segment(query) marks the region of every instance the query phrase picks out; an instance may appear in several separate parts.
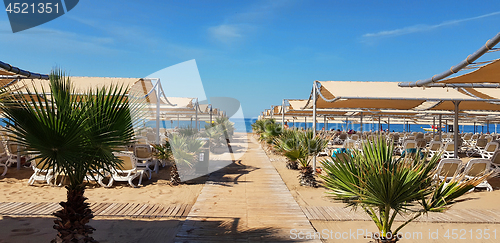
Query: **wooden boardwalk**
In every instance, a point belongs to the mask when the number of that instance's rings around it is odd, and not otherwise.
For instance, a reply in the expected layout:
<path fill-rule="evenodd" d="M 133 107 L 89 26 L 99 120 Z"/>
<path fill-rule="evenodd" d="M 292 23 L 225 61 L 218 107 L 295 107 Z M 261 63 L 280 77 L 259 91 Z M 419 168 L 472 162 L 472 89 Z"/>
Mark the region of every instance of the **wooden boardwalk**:
<path fill-rule="evenodd" d="M 219 171 L 212 173 L 209 177 L 197 200 L 176 236 L 175 242 L 282 242 L 301 241 L 293 240 L 291 232 L 313 233 L 315 231 L 268 158 L 255 139 L 251 138 L 248 144 L 248 149 L 241 159 Z M 307 242 L 315 242 L 313 239 Z"/>
<path fill-rule="evenodd" d="M 473 223 L 500 224 L 500 213 L 498 210 L 478 209 L 451 209 L 443 213 L 428 213 L 428 216 L 424 215 L 414 221 L 415 222 L 442 223 Z M 332 221 L 371 221 L 371 218 L 360 208 L 356 211 L 354 211 L 349 208 L 325 206 L 308 206 L 304 207 L 301 207 L 303 211 L 309 220 Z M 395 221 L 407 221 L 398 214 Z"/>
<path fill-rule="evenodd" d="M 175 217 L 180 218 L 186 217 L 191 209 L 192 205 L 188 204 L 176 204 L 172 205 L 150 204 L 126 203 L 91 203 L 90 207 L 94 214 L 94 216 L 117 217 L 149 218 Z M 0 215 L 17 216 L 50 216 L 54 212 L 62 208 L 59 203 L 51 202 L 41 202 L 37 203 L 23 202 L 0 202 Z"/>

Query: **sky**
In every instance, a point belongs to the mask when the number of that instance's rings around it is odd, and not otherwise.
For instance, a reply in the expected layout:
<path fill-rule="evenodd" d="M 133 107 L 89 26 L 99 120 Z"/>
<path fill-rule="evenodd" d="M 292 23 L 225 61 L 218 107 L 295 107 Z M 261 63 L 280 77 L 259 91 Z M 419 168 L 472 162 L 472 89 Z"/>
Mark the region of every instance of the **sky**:
<path fill-rule="evenodd" d="M 314 81 L 414 81 L 431 77 L 448 69 L 477 50 L 500 31 L 500 0 L 472 1 L 425 1 L 333 1 L 282 0 L 260 1 L 179 0 L 175 1 L 85 0 L 61 17 L 36 27 L 13 34 L 5 11 L 0 14 L 0 60 L 31 72 L 49 73 L 52 68 L 59 67 L 74 76 L 129 77 L 141 78 L 171 66 L 194 59 L 207 97 L 231 97 L 239 100 L 245 117 L 255 117 L 272 105 L 280 105 L 283 99 L 308 99 Z M 175 96 L 164 83 L 164 89 L 168 96 Z"/>

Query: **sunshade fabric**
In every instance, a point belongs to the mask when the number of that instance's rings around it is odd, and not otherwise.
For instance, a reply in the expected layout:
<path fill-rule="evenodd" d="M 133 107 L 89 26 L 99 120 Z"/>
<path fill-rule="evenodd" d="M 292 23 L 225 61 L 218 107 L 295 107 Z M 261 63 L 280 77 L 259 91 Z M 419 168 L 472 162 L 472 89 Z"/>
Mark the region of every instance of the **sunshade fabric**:
<path fill-rule="evenodd" d="M 484 89 L 474 89 L 475 92 L 480 92 L 484 97 L 475 97 L 465 92 L 456 90 L 452 88 L 405 88 L 399 87 L 397 82 L 364 82 L 342 81 L 322 81 L 320 91 L 322 96 L 326 99 L 330 100 L 337 98 L 334 102 L 329 102 L 320 97 L 317 101 L 317 109 L 347 108 L 384 109 L 411 110 L 417 108 L 425 102 L 444 100 L 444 101 L 434 106 L 430 106 L 430 110 L 454 110 L 454 106 L 451 100 L 456 100 L 461 101 L 460 106 L 460 110 L 477 110 L 500 111 L 500 105 L 480 100 L 479 99 L 487 96 L 496 99 L 500 98 L 500 92 L 496 90 Z M 312 102 L 309 102 L 308 108 L 312 108 Z"/>
<path fill-rule="evenodd" d="M 472 72 L 467 73 L 462 75 L 446 79 L 436 82 L 437 83 L 446 83 L 450 84 L 457 83 L 500 83 L 500 59 L 496 60 L 483 66 Z"/>

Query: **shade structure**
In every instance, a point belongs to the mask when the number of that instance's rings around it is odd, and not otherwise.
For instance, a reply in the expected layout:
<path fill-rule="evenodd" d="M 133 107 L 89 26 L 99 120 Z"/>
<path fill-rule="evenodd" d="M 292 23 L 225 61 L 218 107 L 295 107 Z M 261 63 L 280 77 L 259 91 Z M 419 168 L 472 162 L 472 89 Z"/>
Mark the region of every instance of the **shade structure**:
<path fill-rule="evenodd" d="M 343 81 L 316 81 L 314 86 L 318 88 L 318 92 L 317 109 L 350 108 L 378 109 L 411 110 L 417 112 L 428 110 L 437 110 L 454 111 L 453 101 L 460 101 L 461 110 L 466 110 L 475 111 L 479 110 L 488 111 L 500 111 L 500 91 L 482 88 L 480 89 L 469 89 L 478 94 L 484 94 L 482 97 L 478 96 L 474 96 L 462 89 L 444 88 L 405 88 L 399 87 L 397 82 L 365 82 Z M 306 108 L 312 108 L 312 103 L 313 97 L 311 96 Z"/>
<path fill-rule="evenodd" d="M 470 68 L 475 68 L 479 66 L 488 62 L 475 63 L 475 61 L 486 53 L 498 51 L 498 48 L 494 48 L 500 41 L 500 33 L 497 33 L 493 38 L 489 40 L 475 52 L 468 56 L 462 61 L 456 65 L 450 68 L 442 73 L 438 74 L 424 80 L 420 80 L 415 82 L 405 82 L 399 83 L 399 86 L 404 87 L 415 87 L 439 85 L 444 85 L 447 83 L 441 83 L 446 78 L 450 76 L 455 74 L 463 69 Z M 463 80 L 462 79 L 462 83 L 458 83 L 462 85 L 468 83 Z"/>

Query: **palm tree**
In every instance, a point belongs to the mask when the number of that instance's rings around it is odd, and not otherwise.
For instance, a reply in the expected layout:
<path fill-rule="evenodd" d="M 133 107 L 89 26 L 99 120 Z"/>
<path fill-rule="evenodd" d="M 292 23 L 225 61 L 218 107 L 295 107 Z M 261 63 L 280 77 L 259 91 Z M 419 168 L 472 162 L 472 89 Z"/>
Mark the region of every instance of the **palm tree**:
<path fill-rule="evenodd" d="M 285 166 L 289 169 L 294 169 L 294 170 L 298 169 L 298 165 L 297 160 L 305 156 L 307 158 L 307 153 L 301 147 L 301 143 L 300 134 L 303 132 L 296 129 L 285 129 L 283 133 L 274 140 L 275 148 L 276 152 L 281 152 L 288 159 Z"/>
<path fill-rule="evenodd" d="M 314 135 L 314 132 L 311 130 L 307 130 L 302 132 L 301 131 L 299 138 L 301 142 L 301 147 L 306 151 L 308 156 L 304 158 L 300 158 L 298 161 L 301 167 L 299 178 L 301 185 L 306 186 L 317 187 L 317 183 L 314 175 L 314 171 L 310 163 L 310 157 L 315 157 L 320 152 L 326 148 L 329 140 L 324 139 L 318 135 Z"/>
<path fill-rule="evenodd" d="M 50 73 L 50 95 L 45 95 L 45 90 L 28 92 L 28 96 L 16 94 L 6 101 L 2 109 L 7 119 L 8 129 L 12 134 L 11 139 L 27 149 L 27 153 L 40 160 L 44 168 L 52 168 L 56 173 L 63 174 L 69 179 L 69 183 L 66 187 L 67 191 L 67 201 L 59 203 L 63 208 L 53 214 L 57 217 L 54 228 L 59 232 L 53 242 L 96 242 L 91 235 L 95 229 L 87 224 L 93 215 L 84 195 L 86 175 L 94 173 L 100 169 L 109 172 L 110 168 L 118 167 L 122 164 L 112 153 L 115 148 L 129 144 L 134 134 L 133 125 L 132 108 L 126 95 L 127 91 L 124 87 L 113 86 L 91 90 L 78 95 L 71 82 L 62 71 L 56 70 Z"/>
<path fill-rule="evenodd" d="M 170 180 L 172 185 L 177 185 L 181 183 L 181 180 L 178 171 L 178 165 L 181 166 L 187 165 L 188 167 L 192 168 L 194 163 L 200 151 L 203 146 L 203 141 L 199 140 L 192 136 L 186 136 L 175 134 L 170 134 L 168 144 L 171 149 L 175 162 L 171 169 Z"/>
<path fill-rule="evenodd" d="M 456 199 L 473 188 L 491 174 L 487 174 L 480 178 L 464 181 L 460 178 L 456 178 L 448 183 L 439 183 L 434 181 L 435 168 L 441 155 L 437 154 L 428 161 L 420 156 L 408 156 L 402 159 L 393 157 L 393 143 L 388 144 L 382 136 L 362 144 L 363 152 L 357 151 L 352 151 L 352 157 L 349 162 L 338 157 L 333 160 L 328 159 L 322 162 L 326 175 L 322 176 L 325 187 L 329 189 L 332 197 L 337 200 L 342 200 L 350 206 L 355 208 L 359 206 L 370 216 L 378 228 L 378 242 L 396 242 L 398 233 L 406 225 L 427 212 L 442 212 L 458 201 Z M 392 228 L 395 218 L 399 214 L 413 214 L 408 220 L 399 226 L 393 232 Z"/>

